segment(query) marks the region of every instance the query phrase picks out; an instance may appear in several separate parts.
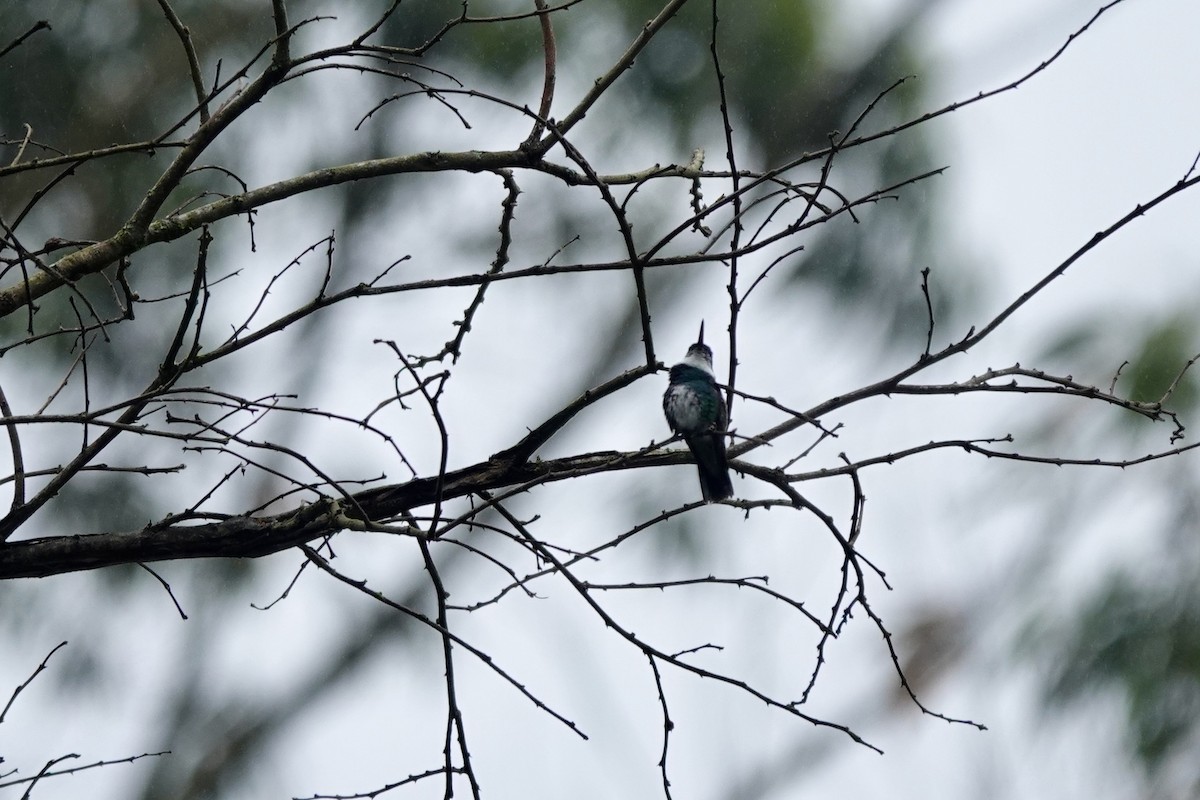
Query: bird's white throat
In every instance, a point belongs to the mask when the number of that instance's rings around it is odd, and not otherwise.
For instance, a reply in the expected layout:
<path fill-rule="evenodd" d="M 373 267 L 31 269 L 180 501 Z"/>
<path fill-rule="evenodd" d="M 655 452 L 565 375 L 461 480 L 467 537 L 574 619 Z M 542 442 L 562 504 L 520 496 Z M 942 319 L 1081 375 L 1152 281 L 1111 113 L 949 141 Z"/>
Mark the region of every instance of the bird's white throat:
<path fill-rule="evenodd" d="M 710 361 L 698 353 L 693 352 L 689 352 L 681 362 L 682 363 L 701 370 L 710 375 L 715 377 Z"/>

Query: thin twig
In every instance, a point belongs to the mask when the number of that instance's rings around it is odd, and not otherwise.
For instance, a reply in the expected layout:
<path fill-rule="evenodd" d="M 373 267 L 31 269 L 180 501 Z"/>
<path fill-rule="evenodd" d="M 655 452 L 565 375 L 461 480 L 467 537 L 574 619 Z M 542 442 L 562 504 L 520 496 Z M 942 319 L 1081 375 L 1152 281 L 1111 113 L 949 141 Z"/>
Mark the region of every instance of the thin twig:
<path fill-rule="evenodd" d="M 7 714 L 21 692 L 28 687 L 39 674 L 45 670 L 50 659 L 58 650 L 67 645 L 67 641 L 63 641 L 50 650 L 50 651 L 29 677 L 23 683 L 16 687 L 3 709 L 0 709 L 0 723 L 3 723 Z"/>

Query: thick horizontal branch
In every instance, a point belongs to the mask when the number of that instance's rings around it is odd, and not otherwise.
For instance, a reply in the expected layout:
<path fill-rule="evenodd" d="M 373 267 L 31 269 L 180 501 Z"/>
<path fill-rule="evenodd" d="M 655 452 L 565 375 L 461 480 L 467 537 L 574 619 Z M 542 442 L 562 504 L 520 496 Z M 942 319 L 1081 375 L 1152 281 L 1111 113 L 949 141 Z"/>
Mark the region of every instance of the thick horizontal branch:
<path fill-rule="evenodd" d="M 349 496 L 350 500 L 329 498 L 280 514 L 265 516 L 234 516 L 216 522 L 196 524 L 168 519 L 135 531 L 55 536 L 0 544 L 0 579 L 40 577 L 125 564 L 196 558 L 254 558 L 269 555 L 340 532 L 358 522 L 385 520 L 437 501 L 439 480 L 435 477 L 418 478 L 403 484 L 374 488 Z M 518 463 L 499 457 L 446 474 L 442 479 L 440 498 L 444 501 L 504 487 L 548 483 L 601 471 L 687 463 L 692 457 L 684 450 L 650 453 L 597 452 L 553 460 Z"/>

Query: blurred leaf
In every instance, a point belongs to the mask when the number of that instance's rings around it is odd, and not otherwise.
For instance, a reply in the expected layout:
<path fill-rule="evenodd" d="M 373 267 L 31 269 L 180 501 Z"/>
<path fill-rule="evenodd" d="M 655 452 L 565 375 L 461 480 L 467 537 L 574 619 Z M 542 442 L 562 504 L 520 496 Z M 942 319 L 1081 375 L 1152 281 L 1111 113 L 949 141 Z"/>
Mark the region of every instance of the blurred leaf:
<path fill-rule="evenodd" d="M 1119 691 L 1125 698 L 1129 727 L 1126 733 L 1131 749 L 1150 773 L 1172 756 L 1185 756 L 1200 715 L 1200 594 L 1193 585 L 1159 587 L 1150 591 L 1125 576 L 1115 574 L 1086 607 L 1075 622 L 1042 632 L 1042 646 L 1057 654 L 1046 687 L 1046 698 L 1057 706 L 1083 700 L 1098 692 Z"/>

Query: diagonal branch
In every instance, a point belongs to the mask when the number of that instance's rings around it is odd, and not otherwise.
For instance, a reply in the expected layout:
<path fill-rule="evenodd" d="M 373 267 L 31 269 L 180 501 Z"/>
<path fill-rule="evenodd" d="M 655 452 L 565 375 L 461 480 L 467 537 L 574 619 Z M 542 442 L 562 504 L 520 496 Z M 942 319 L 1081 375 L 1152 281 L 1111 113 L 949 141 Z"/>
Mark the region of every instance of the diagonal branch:
<path fill-rule="evenodd" d="M 817 419 L 834 410 L 851 404 L 869 396 L 885 395 L 897 389 L 904 380 L 934 364 L 971 349 L 993 332 L 1020 308 L 1100 244 L 1152 209 L 1178 194 L 1200 183 L 1200 174 L 1181 180 L 1146 202 L 1137 204 L 1133 209 L 1108 227 L 1100 231 L 997 314 L 978 330 L 972 328 L 964 338 L 927 357 L 923 355 L 913 363 L 894 374 L 875 383 L 842 395 L 831 398 L 806 412 L 806 418 Z M 729 448 L 731 457 L 738 457 L 805 424 L 805 418 L 792 418 L 764 432 L 754 439 Z"/>

